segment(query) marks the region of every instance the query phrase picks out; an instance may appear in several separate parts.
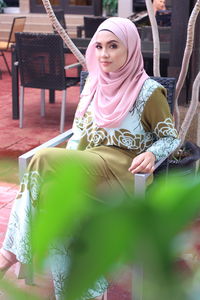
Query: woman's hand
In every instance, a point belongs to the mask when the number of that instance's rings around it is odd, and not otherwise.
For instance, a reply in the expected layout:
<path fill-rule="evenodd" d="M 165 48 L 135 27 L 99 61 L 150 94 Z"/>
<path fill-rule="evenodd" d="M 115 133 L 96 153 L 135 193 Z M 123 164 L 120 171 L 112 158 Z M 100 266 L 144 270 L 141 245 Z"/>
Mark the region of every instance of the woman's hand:
<path fill-rule="evenodd" d="M 155 156 L 152 152 L 148 151 L 141 154 L 140 154 L 134 158 L 130 167 L 128 170 L 133 174 L 138 173 L 151 173 L 154 171 L 155 161 L 156 160 Z"/>

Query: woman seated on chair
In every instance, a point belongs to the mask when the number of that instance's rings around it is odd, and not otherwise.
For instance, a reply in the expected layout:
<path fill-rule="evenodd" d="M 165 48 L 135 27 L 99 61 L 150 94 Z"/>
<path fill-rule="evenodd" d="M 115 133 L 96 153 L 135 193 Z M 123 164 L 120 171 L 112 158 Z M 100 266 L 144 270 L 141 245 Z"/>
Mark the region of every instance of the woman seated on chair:
<path fill-rule="evenodd" d="M 56 166 L 64 161 L 76 160 L 80 159 L 84 163 L 79 165 L 94 186 L 103 186 L 111 191 L 117 188 L 128 194 L 133 185 L 133 174 L 140 172 L 145 173 L 154 171 L 155 161 L 167 156 L 171 151 L 176 149 L 179 143 L 173 121 L 166 98 L 166 91 L 160 84 L 150 78 L 144 70 L 139 36 L 135 25 L 128 19 L 116 17 L 112 17 L 103 22 L 98 28 L 89 45 L 86 54 L 86 62 L 89 73 L 77 110 L 73 126 L 73 135 L 68 144 L 67 149 L 55 148 L 44 149 L 38 152 L 32 159 L 23 180 L 23 184 L 12 210 L 6 236 L 0 253 L 0 273 L 2 277 L 12 264 L 18 261 L 22 263 L 30 263 L 32 255 L 30 247 L 21 247 L 21 245 L 29 245 L 29 239 L 30 215 L 26 214 L 27 208 L 31 206 L 37 208 L 39 195 L 45 187 L 45 183 L 40 188 L 40 179 L 44 174 L 54 172 Z M 62 291 L 56 285 L 61 277 L 66 279 L 67 273 L 67 265 L 64 269 L 64 257 L 68 254 L 61 248 L 60 255 L 60 271 L 58 262 L 53 274 L 55 285 L 55 291 L 57 299 L 61 299 Z M 83 299 L 91 299 L 97 297 L 104 299 L 102 295 L 107 287 L 107 280 L 101 279 L 94 289 L 91 289 Z"/>

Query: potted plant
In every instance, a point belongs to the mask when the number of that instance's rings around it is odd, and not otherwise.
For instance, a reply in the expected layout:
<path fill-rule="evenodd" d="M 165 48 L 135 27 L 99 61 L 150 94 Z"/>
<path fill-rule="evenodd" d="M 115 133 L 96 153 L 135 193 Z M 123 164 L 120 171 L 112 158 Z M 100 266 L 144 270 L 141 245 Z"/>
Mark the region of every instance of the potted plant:
<path fill-rule="evenodd" d="M 118 2 L 118 0 L 103 0 L 103 14 L 107 16 L 113 16 L 117 14 Z"/>
<path fill-rule="evenodd" d="M 4 8 L 7 7 L 6 2 L 5 4 L 4 0 L 0 0 L 0 13 L 4 13 Z"/>

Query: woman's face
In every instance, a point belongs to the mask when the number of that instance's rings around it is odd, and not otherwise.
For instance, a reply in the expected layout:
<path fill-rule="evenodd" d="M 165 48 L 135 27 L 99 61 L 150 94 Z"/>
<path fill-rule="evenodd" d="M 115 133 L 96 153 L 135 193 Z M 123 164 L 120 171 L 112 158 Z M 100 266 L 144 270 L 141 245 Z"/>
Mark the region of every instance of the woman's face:
<path fill-rule="evenodd" d="M 154 0 L 154 2 L 153 2 L 155 6 L 156 10 L 165 10 L 166 9 L 165 4 L 165 0 Z"/>
<path fill-rule="evenodd" d="M 121 68 L 125 63 L 127 59 L 127 55 L 128 53 L 127 49 L 121 40 L 115 36 L 112 32 L 103 30 L 105 31 L 101 31 L 97 34 L 96 43 L 96 49 L 95 51 L 97 60 L 99 64 L 101 69 L 105 72 L 114 72 Z"/>

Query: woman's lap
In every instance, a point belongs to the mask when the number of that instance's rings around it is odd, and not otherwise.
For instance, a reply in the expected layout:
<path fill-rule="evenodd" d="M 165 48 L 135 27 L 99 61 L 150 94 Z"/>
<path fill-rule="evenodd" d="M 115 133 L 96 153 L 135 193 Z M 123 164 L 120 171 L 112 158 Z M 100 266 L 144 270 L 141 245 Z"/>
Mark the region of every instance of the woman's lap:
<path fill-rule="evenodd" d="M 63 172 L 63 168 L 65 168 L 64 171 L 68 172 L 67 168 L 69 164 L 73 166 L 73 162 L 77 168 L 81 173 L 89 182 L 91 187 L 96 187 L 98 191 L 98 187 L 104 186 L 105 189 L 109 191 L 115 190 L 117 182 L 115 177 L 108 167 L 105 161 L 101 156 L 94 152 L 91 152 L 86 150 L 82 151 L 78 150 L 69 150 L 62 148 L 49 148 L 38 151 L 31 161 L 28 168 L 28 173 L 35 171 L 39 173 L 41 178 L 45 178 L 45 176 L 55 172 L 59 172 L 59 170 Z M 73 179 L 76 180 L 76 178 Z"/>

